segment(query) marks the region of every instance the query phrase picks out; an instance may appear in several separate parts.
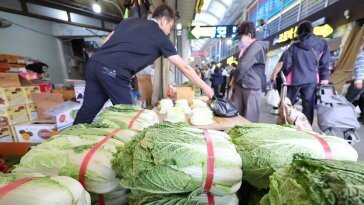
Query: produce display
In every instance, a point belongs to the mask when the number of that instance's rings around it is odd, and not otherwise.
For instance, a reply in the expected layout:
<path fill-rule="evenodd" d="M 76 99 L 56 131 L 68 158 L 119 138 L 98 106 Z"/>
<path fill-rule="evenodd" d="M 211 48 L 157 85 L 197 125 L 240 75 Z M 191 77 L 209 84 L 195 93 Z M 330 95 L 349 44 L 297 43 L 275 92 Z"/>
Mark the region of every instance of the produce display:
<path fill-rule="evenodd" d="M 208 108 L 208 106 L 206 102 L 200 99 L 195 99 L 194 98 L 193 103 L 191 106 L 192 109 L 199 108 Z"/>
<path fill-rule="evenodd" d="M 294 157 L 292 164 L 276 171 L 270 178 L 270 190 L 268 194 L 264 196 L 261 201 L 261 205 L 284 205 L 288 204 L 303 205 L 357 205 L 364 204 L 364 164 L 362 163 L 348 161 L 328 160 L 320 160 L 298 155 Z"/>
<path fill-rule="evenodd" d="M 157 114 L 151 110 L 145 110 L 128 105 L 117 105 L 107 109 L 91 124 L 80 124 L 64 130 L 43 143 L 33 147 L 21 158 L 19 163 L 10 169 L 10 174 L 0 174 L 0 205 L 60 204 L 65 205 L 89 205 L 93 204 L 118 205 L 160 205 L 236 205 L 240 204 L 259 205 L 354 205 L 364 204 L 364 164 L 356 162 L 358 154 L 345 140 L 337 137 L 323 136 L 313 132 L 301 131 L 294 128 L 268 124 L 251 124 L 233 127 L 225 132 L 188 127 L 187 120 L 190 113 L 189 121 L 193 126 L 213 124 L 213 113 L 210 108 L 203 100 L 194 99 L 192 112 L 186 100 L 177 100 L 174 108 L 172 100 L 165 99 L 159 102 L 159 113 L 166 113 L 165 123 L 159 124 Z M 18 185 L 14 188 L 7 188 L 13 186 L 15 181 Z"/>
<path fill-rule="evenodd" d="M 189 197 L 188 195 L 180 195 L 164 197 L 160 197 L 150 198 L 138 201 L 139 200 L 133 201 L 131 201 L 130 205 L 162 205 L 160 204 L 167 205 L 190 205 L 188 204 L 195 205 L 208 205 L 209 203 L 208 195 L 206 194 L 201 194 L 201 195 L 193 197 Z M 217 196 L 209 196 L 213 198 L 214 204 L 215 205 L 239 205 L 239 201 L 236 195 L 234 194 L 235 195 Z"/>
<path fill-rule="evenodd" d="M 129 197 L 134 200 L 142 201 L 156 195 L 168 197 L 172 194 L 187 194 L 192 197 L 203 193 L 208 169 L 207 143 L 205 138 L 204 131 L 200 129 L 185 127 L 181 124 L 177 124 L 166 123 L 152 126 L 135 136 L 133 140 L 118 150 L 112 163 L 112 168 L 116 171 L 117 177 L 121 179 L 120 184 L 122 188 L 126 188 L 131 190 Z M 241 166 L 243 162 L 227 134 L 219 131 L 208 130 L 214 153 L 213 180 L 210 192 L 215 195 L 221 196 L 234 194 L 240 187 L 242 174 Z"/>
<path fill-rule="evenodd" d="M 175 105 L 175 107 L 179 107 L 183 109 L 185 115 L 190 115 L 192 110 L 191 109 L 189 106 L 188 101 L 184 99 L 179 99 L 181 100 L 176 100 Z"/>
<path fill-rule="evenodd" d="M 140 131 L 154 124 L 159 122 L 158 116 L 154 111 L 145 109 L 138 108 L 134 106 L 128 105 L 123 105 L 119 104 L 108 108 L 95 120 L 93 124 L 95 127 L 110 128 L 119 128 L 123 129 L 127 128 L 135 130 Z"/>
<path fill-rule="evenodd" d="M 175 123 L 182 122 L 186 122 L 186 118 L 184 109 L 181 107 L 173 107 L 167 111 L 167 115 L 166 116 L 165 121 Z"/>
<path fill-rule="evenodd" d="M 105 194 L 103 194 L 103 198 L 105 203 L 105 205 L 127 205 L 128 203 L 127 197 L 128 191 L 128 190 L 123 189 L 119 189 Z M 94 205 L 100 205 L 98 195 L 96 194 L 91 193 L 91 204 Z"/>
<path fill-rule="evenodd" d="M 106 136 L 103 134 L 99 135 L 81 135 L 76 128 L 75 130 L 75 134 L 72 134 L 72 130 L 66 130 L 67 135 L 62 133 L 45 142 L 34 147 L 21 159 L 20 164 L 15 167 L 12 173 L 40 173 L 49 176 L 55 176 L 60 175 L 65 176 L 69 176 L 75 179 L 79 179 L 79 172 L 81 164 L 85 156 L 93 145 L 102 140 Z M 98 193 L 107 193 L 118 188 L 118 181 L 112 168 L 110 162 L 118 146 L 123 146 L 124 142 L 113 138 L 109 140 L 94 154 L 87 167 L 86 174 L 86 189 L 91 192 Z M 117 138 L 123 138 L 120 134 Z"/>
<path fill-rule="evenodd" d="M 322 159 L 327 158 L 328 153 L 326 153 L 322 143 L 326 143 L 330 150 L 330 158 L 338 160 L 347 160 L 356 161 L 358 157 L 357 152 L 342 138 L 327 136 L 320 136 L 320 141 L 317 137 L 302 131 L 298 131 L 293 128 L 267 124 L 248 124 L 250 125 L 236 126 L 228 131 L 228 132 L 239 153 L 243 160 L 243 179 L 248 181 L 249 183 L 258 188 L 268 188 L 269 182 L 269 176 L 279 169 L 291 162 L 294 154 L 301 153 L 313 158 Z"/>
<path fill-rule="evenodd" d="M 79 125 L 72 126 L 66 129 L 61 132 L 62 135 L 82 136 L 86 137 L 90 135 L 105 136 L 106 136 L 115 130 L 115 128 L 98 128 L 94 126 L 96 125 L 90 124 L 92 125 L 86 124 L 77 124 Z M 120 129 L 115 135 L 113 138 L 118 140 L 124 143 L 131 141 L 134 135 L 135 135 L 139 132 L 138 131 L 130 129 Z"/>
<path fill-rule="evenodd" d="M 196 108 L 192 110 L 192 113 L 190 119 L 190 123 L 193 125 L 208 125 L 213 123 L 213 113 L 210 108 L 206 107 L 204 108 Z"/>
<path fill-rule="evenodd" d="M 0 174 L 0 205 L 58 205 L 60 204 L 65 205 L 90 205 L 91 203 L 90 195 L 82 186 L 78 181 L 72 178 L 64 176 L 59 176 L 45 177 L 40 174 Z M 15 181 L 19 184 L 12 187 L 8 184 L 14 185 Z"/>
<path fill-rule="evenodd" d="M 159 110 L 159 114 L 167 114 L 167 111 L 172 108 L 174 107 L 173 102 L 171 99 L 163 99 L 159 101 L 159 105 L 158 106 Z"/>

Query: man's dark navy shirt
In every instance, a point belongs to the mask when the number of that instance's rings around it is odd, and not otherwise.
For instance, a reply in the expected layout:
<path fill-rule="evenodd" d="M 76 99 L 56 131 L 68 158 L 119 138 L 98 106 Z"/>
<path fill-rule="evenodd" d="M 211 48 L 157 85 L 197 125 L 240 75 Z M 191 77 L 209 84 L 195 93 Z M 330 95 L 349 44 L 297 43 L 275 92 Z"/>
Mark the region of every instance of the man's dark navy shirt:
<path fill-rule="evenodd" d="M 174 46 L 155 21 L 141 18 L 133 18 L 123 21 L 118 25 L 110 39 L 95 52 L 91 59 L 104 65 L 109 68 L 114 69 L 120 75 L 126 77 L 130 77 L 155 61 L 160 56 L 168 57 L 177 54 Z"/>

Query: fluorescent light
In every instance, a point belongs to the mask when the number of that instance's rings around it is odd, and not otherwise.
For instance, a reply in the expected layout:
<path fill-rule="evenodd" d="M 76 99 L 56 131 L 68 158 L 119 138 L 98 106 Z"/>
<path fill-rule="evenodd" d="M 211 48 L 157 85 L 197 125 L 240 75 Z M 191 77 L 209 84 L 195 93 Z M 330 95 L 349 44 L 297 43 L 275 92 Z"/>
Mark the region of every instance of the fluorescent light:
<path fill-rule="evenodd" d="M 182 24 L 181 23 L 177 23 L 176 26 L 177 31 L 178 30 L 182 30 Z"/>
<path fill-rule="evenodd" d="M 232 40 L 230 39 L 227 40 L 227 45 L 232 45 Z"/>
<path fill-rule="evenodd" d="M 99 13 L 101 12 L 101 7 L 98 3 L 94 2 L 96 3 L 93 3 L 92 7 L 94 12 Z"/>

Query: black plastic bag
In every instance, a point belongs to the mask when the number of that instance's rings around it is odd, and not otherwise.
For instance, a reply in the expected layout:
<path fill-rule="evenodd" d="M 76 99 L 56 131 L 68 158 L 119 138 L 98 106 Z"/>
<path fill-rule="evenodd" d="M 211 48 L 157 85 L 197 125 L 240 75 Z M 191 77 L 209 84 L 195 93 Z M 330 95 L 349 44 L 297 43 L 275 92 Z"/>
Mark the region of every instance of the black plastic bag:
<path fill-rule="evenodd" d="M 238 115 L 238 112 L 234 105 L 227 99 L 216 98 L 214 104 L 211 108 L 211 109 L 216 116 L 225 117 L 234 117 Z"/>

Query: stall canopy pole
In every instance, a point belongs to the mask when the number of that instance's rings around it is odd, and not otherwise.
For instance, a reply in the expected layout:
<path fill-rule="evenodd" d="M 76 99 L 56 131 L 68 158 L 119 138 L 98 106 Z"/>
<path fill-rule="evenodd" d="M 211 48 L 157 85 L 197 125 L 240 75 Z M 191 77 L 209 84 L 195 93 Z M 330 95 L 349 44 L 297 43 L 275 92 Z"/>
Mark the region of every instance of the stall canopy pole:
<path fill-rule="evenodd" d="M 341 54 L 334 72 L 330 77 L 330 81 L 336 85 L 338 91 L 341 92 L 343 85 L 345 85 L 348 80 L 349 82 L 352 78 L 352 73 L 354 66 L 355 60 L 359 51 L 360 47 L 360 43 L 363 35 L 364 35 L 364 25 L 360 27 L 359 24 L 355 24 L 345 43 Z"/>

